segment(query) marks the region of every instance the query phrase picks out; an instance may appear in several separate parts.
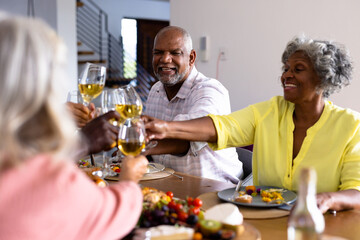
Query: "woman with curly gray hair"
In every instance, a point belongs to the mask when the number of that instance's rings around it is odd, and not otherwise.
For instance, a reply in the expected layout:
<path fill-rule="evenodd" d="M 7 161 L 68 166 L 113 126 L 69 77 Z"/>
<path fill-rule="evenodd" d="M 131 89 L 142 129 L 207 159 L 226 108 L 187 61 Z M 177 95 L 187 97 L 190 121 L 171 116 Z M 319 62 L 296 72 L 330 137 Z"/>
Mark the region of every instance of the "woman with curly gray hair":
<path fill-rule="evenodd" d="M 320 209 L 323 213 L 330 209 L 337 210 L 360 208 L 360 114 L 354 111 L 336 106 L 325 98 L 329 95 L 347 85 L 351 81 L 352 66 L 349 55 L 342 45 L 327 41 L 319 41 L 301 37 L 297 37 L 288 43 L 282 57 L 282 61 L 284 65 L 281 80 L 284 96 L 277 96 L 267 101 L 251 105 L 243 109 L 224 116 L 220 116 L 211 114 L 206 117 L 180 122 L 168 122 L 144 116 L 149 139 L 175 138 L 193 141 L 207 141 L 214 150 L 230 147 L 239 147 L 253 144 L 253 181 L 255 185 L 273 186 L 298 191 L 300 169 L 306 167 L 313 167 L 318 175 L 317 190 L 317 202 Z"/>

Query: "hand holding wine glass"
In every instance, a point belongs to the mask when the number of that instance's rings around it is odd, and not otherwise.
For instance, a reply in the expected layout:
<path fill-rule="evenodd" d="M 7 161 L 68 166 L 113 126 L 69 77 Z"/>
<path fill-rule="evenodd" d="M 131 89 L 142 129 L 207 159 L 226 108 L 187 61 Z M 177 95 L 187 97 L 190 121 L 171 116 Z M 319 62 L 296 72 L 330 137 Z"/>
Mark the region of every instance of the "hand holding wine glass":
<path fill-rule="evenodd" d="M 140 155 L 136 157 L 128 156 L 124 158 L 121 165 L 122 169 L 121 171 L 120 178 L 119 176 L 120 181 L 131 181 L 138 182 L 147 171 L 148 161 L 145 156 Z"/>
<path fill-rule="evenodd" d="M 117 139 L 119 128 L 109 123 L 109 119 L 121 119 L 118 113 L 114 111 L 111 111 L 98 117 L 94 119 L 85 125 L 81 130 L 85 140 L 87 141 L 83 144 L 88 146 L 88 153 L 97 153 L 104 150 L 110 150 L 112 143 Z"/>
<path fill-rule="evenodd" d="M 84 102 L 84 106 L 88 106 L 91 101 L 95 98 L 100 95 L 104 87 L 106 78 L 106 68 L 103 66 L 98 65 L 89 63 L 86 63 L 86 65 L 78 80 L 78 87 Z"/>
<path fill-rule="evenodd" d="M 122 110 L 125 105 L 125 94 L 123 90 L 121 89 L 107 89 L 109 90 L 104 90 L 102 96 L 102 112 L 105 113 L 112 110 L 117 111 L 120 115 Z M 121 120 L 114 121 L 116 120 L 112 119 L 109 121 L 115 126 L 119 126 Z"/>
<path fill-rule="evenodd" d="M 87 123 L 94 118 L 97 117 L 95 105 L 91 103 L 87 106 L 83 105 L 83 101 L 80 93 L 79 90 L 71 90 L 68 92 L 66 105 L 68 109 L 71 113 L 77 125 L 77 127 L 82 128 Z"/>

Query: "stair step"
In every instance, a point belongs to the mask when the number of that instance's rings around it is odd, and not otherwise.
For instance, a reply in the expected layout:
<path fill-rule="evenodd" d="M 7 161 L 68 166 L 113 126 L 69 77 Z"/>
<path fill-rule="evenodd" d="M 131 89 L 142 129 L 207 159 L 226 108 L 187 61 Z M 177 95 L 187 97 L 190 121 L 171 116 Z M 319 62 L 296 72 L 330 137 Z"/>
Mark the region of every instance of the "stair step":
<path fill-rule="evenodd" d="M 80 7 L 84 6 L 84 3 L 80 1 L 77 1 L 77 5 L 75 6 Z"/>
<path fill-rule="evenodd" d="M 122 78 L 107 78 L 105 83 L 106 87 L 115 88 L 129 84 L 132 79 Z"/>
<path fill-rule="evenodd" d="M 105 64 L 106 62 L 106 60 L 82 60 L 77 62 L 79 63 L 77 64 L 84 64 L 88 62 L 96 64 Z"/>
<path fill-rule="evenodd" d="M 92 55 L 95 53 L 92 51 L 78 51 L 78 55 Z"/>
<path fill-rule="evenodd" d="M 117 81 L 122 82 L 129 82 L 133 80 L 135 78 L 129 78 L 115 77 L 110 77 L 112 78 L 107 78 L 106 81 L 110 81 L 117 82 Z"/>

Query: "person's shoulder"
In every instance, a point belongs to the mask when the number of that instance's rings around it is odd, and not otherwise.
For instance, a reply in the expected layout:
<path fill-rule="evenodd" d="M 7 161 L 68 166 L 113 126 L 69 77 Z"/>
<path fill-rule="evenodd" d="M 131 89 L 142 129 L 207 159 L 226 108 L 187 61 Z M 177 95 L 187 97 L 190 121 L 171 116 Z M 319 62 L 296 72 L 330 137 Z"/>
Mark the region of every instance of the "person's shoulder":
<path fill-rule="evenodd" d="M 208 77 L 203 74 L 199 72 L 198 71 L 197 77 L 196 77 L 194 82 L 193 83 L 193 88 L 205 88 L 203 87 L 215 88 L 221 91 L 228 91 L 224 85 L 218 80 L 214 78 Z"/>
<path fill-rule="evenodd" d="M 264 116 L 270 114 L 276 113 L 277 115 L 281 116 L 291 109 L 293 109 L 293 104 L 285 100 L 282 96 L 275 96 L 271 98 L 270 99 L 253 104 L 249 106 L 254 112 L 258 112 L 260 115 Z"/>
<path fill-rule="evenodd" d="M 326 107 L 329 108 L 330 113 L 331 111 L 332 116 L 336 116 L 348 119 L 348 120 L 352 120 L 360 123 L 360 112 L 354 110 L 350 108 L 346 108 L 338 106 L 334 104 L 330 101 L 326 101 Z"/>
<path fill-rule="evenodd" d="M 282 96 L 275 96 L 271 98 L 270 99 L 253 104 L 253 106 L 265 106 L 269 107 L 273 106 L 281 109 L 289 106 L 289 102 L 285 100 Z"/>

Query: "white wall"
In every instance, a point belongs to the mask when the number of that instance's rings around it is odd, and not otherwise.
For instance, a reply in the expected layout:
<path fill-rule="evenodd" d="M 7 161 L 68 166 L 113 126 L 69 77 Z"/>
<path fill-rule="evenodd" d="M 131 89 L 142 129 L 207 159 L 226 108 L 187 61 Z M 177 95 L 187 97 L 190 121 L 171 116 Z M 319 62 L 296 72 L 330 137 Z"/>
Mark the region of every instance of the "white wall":
<path fill-rule="evenodd" d="M 97 5 L 101 6 L 104 11 L 108 13 L 109 17 L 109 31 L 118 39 L 121 35 L 121 18 L 135 18 L 156 20 L 160 20 L 169 21 L 170 17 L 170 3 L 161 1 L 137 0 L 93 0 Z"/>
<path fill-rule="evenodd" d="M 56 18 L 57 14 L 56 9 L 56 0 L 35 0 L 34 3 L 35 16 L 38 17 L 42 19 L 49 24 L 52 28 L 56 29 L 57 23 L 57 19 Z M 28 0 L 0 0 L 0 10 L 9 12 L 16 15 L 27 16 L 28 8 Z"/>
<path fill-rule="evenodd" d="M 78 77 L 77 66 L 77 54 L 76 19 L 76 2 L 73 0 L 57 0 L 57 33 L 61 36 L 65 43 L 67 47 L 68 52 L 67 53 L 68 58 L 67 65 L 67 71 L 68 79 L 65 83 L 65 89 L 63 95 L 65 98 L 67 90 L 73 89 L 77 89 L 77 81 Z"/>
<path fill-rule="evenodd" d="M 52 28 L 56 30 L 59 35 L 64 41 L 68 49 L 67 76 L 69 77 L 63 81 L 64 88 L 59 90 L 66 100 L 66 93 L 68 89 L 75 89 L 77 86 L 77 66 L 76 33 L 76 2 L 73 0 L 36 0 L 34 3 L 35 16 L 42 19 L 49 24 Z M 0 9 L 9 13 L 23 16 L 27 16 L 28 0 L 0 0 Z"/>
<path fill-rule="evenodd" d="M 304 33 L 312 38 L 331 39 L 343 43 L 348 47 L 354 61 L 355 73 L 352 84 L 329 98 L 337 105 L 354 109 L 360 112 L 360 102 L 357 97 L 360 89 L 360 26 L 360 0 L 354 0 L 339 1 L 335 0 L 305 0 L 301 1 L 287 0 L 255 0 L 251 1 L 245 0 L 170 0 L 170 23 L 187 29 L 192 36 L 195 49 L 199 50 L 199 40 L 201 36 L 208 36 L 210 40 L 210 58 L 208 62 L 197 61 L 196 65 L 198 69 L 206 75 L 216 78 L 217 60 L 220 48 L 226 49 L 226 61 L 219 61 L 219 80 L 229 89 L 233 111 L 257 102 L 266 100 L 275 95 L 283 95 L 279 79 L 281 73 L 281 56 L 287 42 L 297 34 Z"/>

